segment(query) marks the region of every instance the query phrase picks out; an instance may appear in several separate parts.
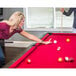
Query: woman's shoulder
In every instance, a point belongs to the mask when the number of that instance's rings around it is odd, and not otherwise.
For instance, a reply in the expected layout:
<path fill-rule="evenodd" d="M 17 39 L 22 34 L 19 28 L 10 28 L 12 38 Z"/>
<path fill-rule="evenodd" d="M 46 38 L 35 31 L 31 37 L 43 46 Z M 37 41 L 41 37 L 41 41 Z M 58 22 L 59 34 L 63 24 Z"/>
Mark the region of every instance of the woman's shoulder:
<path fill-rule="evenodd" d="M 10 25 L 5 21 L 1 21 L 0 24 L 0 28 L 6 28 Z"/>
<path fill-rule="evenodd" d="M 7 24 L 7 21 L 5 20 L 1 21 L 0 20 L 0 24 Z"/>
<path fill-rule="evenodd" d="M 2 22 L 6 23 L 7 25 L 12 26 L 12 22 L 8 20 L 3 20 Z"/>

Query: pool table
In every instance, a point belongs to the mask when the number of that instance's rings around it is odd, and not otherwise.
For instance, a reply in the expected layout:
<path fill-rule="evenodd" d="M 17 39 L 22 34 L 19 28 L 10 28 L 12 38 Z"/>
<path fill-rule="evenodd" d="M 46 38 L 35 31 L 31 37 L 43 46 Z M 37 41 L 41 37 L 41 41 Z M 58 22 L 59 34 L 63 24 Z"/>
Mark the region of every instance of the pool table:
<path fill-rule="evenodd" d="M 8 67 L 11 68 L 76 68 L 76 34 L 72 33 L 48 33 L 43 36 L 45 37 L 42 37 L 42 40 L 47 41 L 50 39 L 52 40 L 50 41 L 53 42 L 47 45 L 39 43 L 37 43 L 33 46 L 25 53 L 17 60 Z M 73 62 L 67 61 L 65 61 L 65 57 L 71 58 L 72 57 L 74 59 Z M 62 61 L 57 60 L 60 58 L 62 58 Z M 57 50 L 58 47 L 60 47 L 60 50 Z M 30 61 L 31 62 L 28 62 L 28 58 Z M 56 40 L 55 44 L 54 41 L 54 40 Z M 68 38 L 69 40 L 69 41 L 67 40 Z"/>

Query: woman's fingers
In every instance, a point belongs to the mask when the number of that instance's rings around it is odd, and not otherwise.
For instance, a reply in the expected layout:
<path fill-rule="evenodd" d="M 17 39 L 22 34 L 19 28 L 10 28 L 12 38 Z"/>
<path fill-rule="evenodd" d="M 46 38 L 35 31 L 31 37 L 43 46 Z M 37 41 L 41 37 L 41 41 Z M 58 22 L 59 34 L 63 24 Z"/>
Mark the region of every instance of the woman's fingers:
<path fill-rule="evenodd" d="M 45 41 L 44 44 L 50 44 L 52 42 L 48 41 Z"/>
<path fill-rule="evenodd" d="M 64 12 L 64 8 L 62 8 L 59 10 L 63 13 Z"/>
<path fill-rule="evenodd" d="M 51 38 L 48 40 L 51 41 Z"/>
<path fill-rule="evenodd" d="M 52 40 L 51 42 L 52 38 L 51 39 L 50 37 L 49 42 L 52 43 Z"/>

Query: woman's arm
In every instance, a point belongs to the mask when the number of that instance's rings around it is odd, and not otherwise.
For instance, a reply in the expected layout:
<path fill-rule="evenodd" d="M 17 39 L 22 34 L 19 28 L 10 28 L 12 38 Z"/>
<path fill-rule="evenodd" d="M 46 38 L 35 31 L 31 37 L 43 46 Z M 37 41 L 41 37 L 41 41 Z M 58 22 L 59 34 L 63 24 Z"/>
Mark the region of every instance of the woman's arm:
<path fill-rule="evenodd" d="M 28 38 L 29 39 L 37 42 L 38 43 L 48 44 L 52 42 L 50 42 L 51 38 L 49 41 L 43 41 L 37 37 L 33 35 L 28 33 L 23 30 L 24 31 L 20 32 L 21 35 Z"/>
<path fill-rule="evenodd" d="M 61 8 L 61 12 L 65 15 L 68 16 L 72 15 L 71 14 L 74 10 L 74 8 L 70 8 L 67 13 L 64 9 L 65 8 Z"/>

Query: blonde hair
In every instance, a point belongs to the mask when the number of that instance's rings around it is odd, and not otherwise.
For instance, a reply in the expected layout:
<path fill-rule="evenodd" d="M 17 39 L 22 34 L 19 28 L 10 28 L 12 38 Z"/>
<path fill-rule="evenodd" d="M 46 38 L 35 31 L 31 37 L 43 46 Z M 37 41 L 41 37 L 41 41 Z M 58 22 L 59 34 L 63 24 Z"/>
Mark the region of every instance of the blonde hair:
<path fill-rule="evenodd" d="M 14 12 L 9 19 L 9 21 L 11 25 L 9 26 L 17 26 L 17 28 L 19 24 L 24 17 L 23 13 L 19 11 L 15 12 Z"/>

